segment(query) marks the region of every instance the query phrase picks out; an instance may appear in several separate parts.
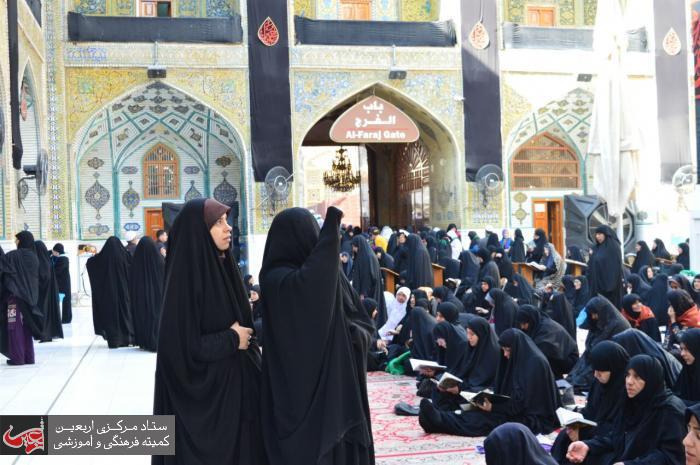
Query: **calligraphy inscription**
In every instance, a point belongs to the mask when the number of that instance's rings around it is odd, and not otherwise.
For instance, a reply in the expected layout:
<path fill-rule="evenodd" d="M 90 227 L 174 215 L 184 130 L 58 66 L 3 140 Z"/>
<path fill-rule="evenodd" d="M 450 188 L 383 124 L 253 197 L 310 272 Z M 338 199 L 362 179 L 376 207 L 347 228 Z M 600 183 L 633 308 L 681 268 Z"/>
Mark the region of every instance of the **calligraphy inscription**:
<path fill-rule="evenodd" d="M 141 416 L 137 415 L 117 416 L 55 416 L 47 416 L 47 447 L 49 455 L 175 455 L 175 416 Z"/>
<path fill-rule="evenodd" d="M 394 105 L 376 96 L 370 96 L 353 106 L 341 115 L 334 123 L 330 131 L 330 138 L 337 143 L 361 143 L 365 142 L 388 143 L 406 143 L 415 142 L 419 137 L 419 131 L 414 121 Z"/>

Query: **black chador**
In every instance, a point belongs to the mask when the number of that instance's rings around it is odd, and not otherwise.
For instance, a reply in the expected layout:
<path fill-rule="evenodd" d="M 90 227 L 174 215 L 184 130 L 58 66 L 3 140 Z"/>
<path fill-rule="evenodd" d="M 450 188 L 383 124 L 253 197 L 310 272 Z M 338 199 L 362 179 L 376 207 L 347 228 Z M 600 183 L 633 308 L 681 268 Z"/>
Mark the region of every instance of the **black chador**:
<path fill-rule="evenodd" d="M 380 328 L 386 323 L 387 317 L 387 311 L 384 296 L 379 261 L 363 235 L 354 236 L 351 243 L 354 254 L 354 264 L 351 275 L 352 286 L 362 298 L 370 298 L 377 302 L 377 309 L 376 326 Z"/>
<path fill-rule="evenodd" d="M 168 250 L 156 369 L 154 414 L 176 415 L 176 456 L 153 456 L 152 465 L 195 465 L 226 464 L 267 465 L 264 455 L 259 410 L 260 371 L 260 351 L 254 340 L 245 350 L 239 350 L 239 334 L 231 328 L 236 322 L 244 328 L 253 328 L 252 316 L 241 274 L 229 250 L 219 251 L 210 232 L 217 220 L 230 208 L 211 199 L 198 199 L 187 202 L 176 218 L 169 233 Z"/>
<path fill-rule="evenodd" d="M 53 267 L 50 259 L 48 250 L 42 241 L 36 241 L 34 244 L 39 264 L 39 291 L 37 304 L 42 314 L 42 323 L 40 339 L 41 342 L 48 342 L 55 338 L 63 338 L 63 332 L 61 324 L 61 312 L 58 300 L 58 288 Z"/>
<path fill-rule="evenodd" d="M 366 387 L 366 360 L 373 326 L 356 293 L 342 274 L 339 264 L 340 242 L 339 228 L 342 212 L 332 206 L 327 212 L 322 230 L 308 209 L 298 208 L 287 209 L 276 216 L 268 233 L 260 279 L 265 316 L 263 323 L 265 338 L 261 407 L 265 443 L 270 465 L 300 465 L 323 464 L 361 465 L 375 463 Z"/>
<path fill-rule="evenodd" d="M 164 260 L 155 243 L 149 236 L 141 238 L 134 254 L 129 282 L 129 293 L 134 325 L 135 345 L 150 351 L 157 351 L 158 331 L 163 293 L 163 284 L 165 268 Z"/>
<path fill-rule="evenodd" d="M 54 267 L 56 279 L 58 287 L 58 291 L 64 295 L 62 303 L 62 323 L 71 323 L 72 319 L 72 301 L 71 303 L 72 294 L 69 259 L 65 254 L 64 246 L 60 243 L 54 244 L 53 251 L 58 254 L 58 256 L 54 255 L 52 259 Z"/>
<path fill-rule="evenodd" d="M 111 349 L 131 345 L 134 337 L 133 324 L 130 305 L 128 282 L 132 257 L 118 238 L 111 236 L 105 243 L 100 253 L 89 259 L 86 264 L 91 286 L 93 318 L 95 334 L 104 337 Z"/>

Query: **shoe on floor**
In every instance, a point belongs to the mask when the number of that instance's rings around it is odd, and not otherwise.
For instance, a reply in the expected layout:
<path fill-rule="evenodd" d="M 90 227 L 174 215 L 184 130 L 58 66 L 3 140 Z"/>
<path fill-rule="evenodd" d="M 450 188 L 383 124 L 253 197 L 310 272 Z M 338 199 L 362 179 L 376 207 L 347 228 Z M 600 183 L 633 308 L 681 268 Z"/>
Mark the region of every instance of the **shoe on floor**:
<path fill-rule="evenodd" d="M 420 411 L 419 407 L 411 405 L 405 402 L 401 402 L 396 404 L 394 408 L 394 413 L 399 416 L 418 416 Z"/>

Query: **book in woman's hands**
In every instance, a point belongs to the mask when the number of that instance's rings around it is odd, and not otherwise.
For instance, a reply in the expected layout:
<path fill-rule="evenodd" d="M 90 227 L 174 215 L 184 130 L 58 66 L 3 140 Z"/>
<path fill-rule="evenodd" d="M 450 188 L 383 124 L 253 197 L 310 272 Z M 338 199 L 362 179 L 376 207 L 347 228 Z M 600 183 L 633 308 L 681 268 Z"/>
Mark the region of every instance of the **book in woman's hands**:
<path fill-rule="evenodd" d="M 452 388 L 456 386 L 460 386 L 463 381 L 455 376 L 447 372 L 442 374 L 439 380 L 431 379 L 439 387 L 445 390 Z"/>
<path fill-rule="evenodd" d="M 582 414 L 561 407 L 556 410 L 557 416 L 562 427 L 593 427 L 597 426 L 597 423 L 590 420 L 585 419 Z"/>
<path fill-rule="evenodd" d="M 411 366 L 412 371 L 420 371 L 420 369 L 432 369 L 436 371 L 442 371 L 446 370 L 447 366 L 442 366 L 435 362 L 427 360 L 415 359 L 409 359 Z"/>
<path fill-rule="evenodd" d="M 460 394 L 464 399 L 471 403 L 475 405 L 483 405 L 484 400 L 488 399 L 492 403 L 502 403 L 510 400 L 510 397 L 505 395 L 495 394 L 492 390 L 487 389 L 475 393 L 464 391 L 463 390 Z"/>

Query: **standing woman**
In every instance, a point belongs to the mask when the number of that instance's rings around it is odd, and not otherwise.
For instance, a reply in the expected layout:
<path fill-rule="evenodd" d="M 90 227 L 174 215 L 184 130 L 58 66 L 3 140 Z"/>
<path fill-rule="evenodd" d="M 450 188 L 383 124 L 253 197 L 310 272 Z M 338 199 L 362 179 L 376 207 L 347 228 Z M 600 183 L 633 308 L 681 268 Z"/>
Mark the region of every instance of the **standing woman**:
<path fill-rule="evenodd" d="M 128 282 L 132 256 L 117 238 L 113 236 L 108 238 L 100 252 L 87 260 L 86 266 L 92 291 L 92 299 L 93 321 L 95 333 L 107 340 L 109 348 L 116 348 L 128 346 L 133 343 L 133 322 L 130 304 Z"/>
<path fill-rule="evenodd" d="M 516 229 L 515 232 L 513 241 L 508 252 L 512 262 L 515 263 L 521 263 L 525 261 L 526 251 L 524 237 L 520 229 Z"/>
<path fill-rule="evenodd" d="M 134 326 L 135 344 L 144 349 L 153 352 L 157 351 L 158 332 L 163 294 L 163 285 L 165 269 L 164 259 L 155 241 L 148 236 L 144 236 L 139 242 L 134 255 L 129 282 L 129 290 Z"/>
<path fill-rule="evenodd" d="M 682 265 L 684 270 L 690 269 L 690 256 L 689 245 L 684 242 L 678 244 L 678 254 L 676 258 L 676 262 Z"/>
<path fill-rule="evenodd" d="M 39 285 L 38 306 L 41 311 L 43 324 L 41 328 L 40 342 L 49 342 L 56 338 L 63 338 L 63 333 L 61 319 L 61 312 L 58 301 L 58 289 L 56 281 L 55 274 L 47 247 L 42 241 L 36 241 L 34 245 L 39 263 Z"/>
<path fill-rule="evenodd" d="M 34 246 L 34 238 L 30 231 L 22 231 L 16 235 L 17 250 L 11 251 L 4 255 L 0 261 L 0 271 L 2 275 L 2 315 L 0 315 L 0 352 L 9 359 L 7 365 L 14 365 L 35 364 L 35 357 L 32 336 L 38 337 L 42 326 L 41 313 L 37 306 L 39 290 L 39 265 Z"/>
<path fill-rule="evenodd" d="M 623 269 L 621 245 L 616 233 L 607 225 L 602 225 L 595 229 L 595 236 L 596 244 L 592 255 L 589 261 L 587 274 L 590 287 L 591 296 L 594 296 L 599 294 L 606 298 L 618 308 L 621 308 L 621 300 L 623 293 Z"/>
<path fill-rule="evenodd" d="M 672 259 L 671 255 L 666 248 L 664 243 L 660 238 L 656 238 L 653 245 L 651 250 L 654 256 L 661 259 L 668 260 Z"/>
<path fill-rule="evenodd" d="M 382 279 L 379 262 L 366 239 L 361 234 L 352 238 L 351 245 L 354 256 L 354 265 L 352 269 L 351 274 L 348 278 L 352 281 L 352 286 L 362 298 L 370 298 L 377 302 L 377 309 L 378 313 L 375 321 L 378 327 L 383 326 L 387 320 L 387 312 L 382 283 Z"/>
<path fill-rule="evenodd" d="M 419 236 L 415 234 L 409 234 L 406 240 L 404 247 L 407 257 L 405 263 L 405 267 L 402 267 L 401 272 L 406 272 L 406 285 L 411 289 L 416 289 L 422 287 L 433 287 L 434 281 L 430 256 L 426 248 L 423 244 Z"/>
<path fill-rule="evenodd" d="M 52 259 L 59 293 L 64 295 L 62 302 L 62 324 L 71 323 L 72 319 L 72 296 L 69 259 L 66 255 L 63 244 L 58 243 L 54 245 L 52 252 Z"/>
<path fill-rule="evenodd" d="M 268 232 L 260 278 L 265 316 L 263 323 L 265 338 L 261 400 L 261 410 L 265 443 L 270 465 L 362 465 L 375 463 L 366 386 L 366 361 L 372 329 L 372 324 L 357 295 L 342 274 L 339 265 L 339 228 L 342 212 L 330 206 L 321 230 L 309 211 L 302 208 L 287 209 L 276 216 Z"/>
<path fill-rule="evenodd" d="M 216 464 L 266 465 L 259 415 L 260 352 L 252 337 L 251 313 L 245 288 L 238 268 L 230 253 L 232 227 L 227 224 L 228 207 L 212 199 L 198 199 L 187 202 L 174 221 L 170 232 L 156 370 L 154 415 L 176 415 L 176 456 L 154 456 L 151 464 L 205 465 Z M 339 260 L 339 250 L 334 254 Z"/>

